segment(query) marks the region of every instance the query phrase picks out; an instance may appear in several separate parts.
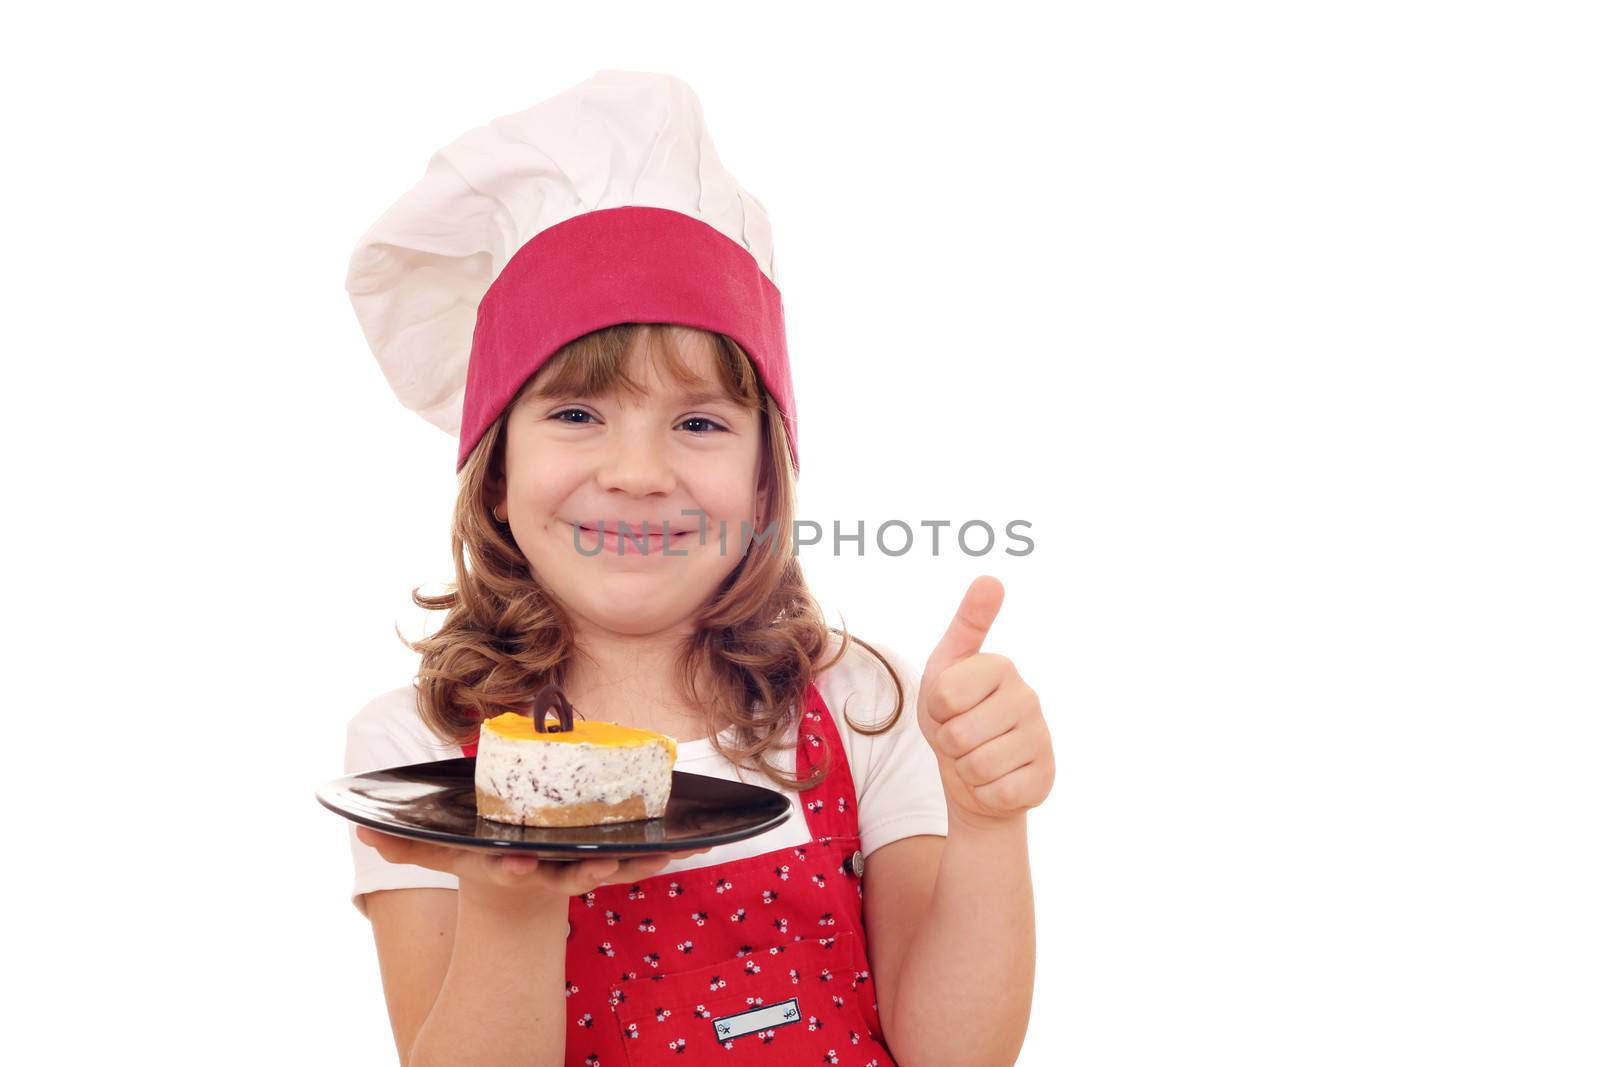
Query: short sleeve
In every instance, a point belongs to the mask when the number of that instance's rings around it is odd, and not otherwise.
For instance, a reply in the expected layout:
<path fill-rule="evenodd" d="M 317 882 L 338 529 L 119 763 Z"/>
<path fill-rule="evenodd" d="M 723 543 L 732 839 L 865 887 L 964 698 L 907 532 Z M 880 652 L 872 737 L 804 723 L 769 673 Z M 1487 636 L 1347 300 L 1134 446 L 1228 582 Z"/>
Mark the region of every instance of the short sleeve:
<path fill-rule="evenodd" d="M 408 686 L 385 693 L 365 706 L 348 724 L 344 766 L 346 774 L 357 774 L 372 770 L 459 757 L 460 749 L 435 739 L 422 722 L 416 708 L 415 688 Z M 459 888 L 456 876 L 416 865 L 388 863 L 378 851 L 357 839 L 353 822 L 347 830 L 352 851 L 354 872 L 351 903 L 366 916 L 364 894 L 374 891 L 407 888 Z"/>
<path fill-rule="evenodd" d="M 858 822 L 864 856 L 900 838 L 921 835 L 948 836 L 948 810 L 936 757 L 918 724 L 916 711 L 920 674 L 902 655 L 874 641 L 873 645 L 896 671 L 904 691 L 899 716 L 887 731 L 877 734 L 860 734 L 850 722 L 873 730 L 883 725 L 895 711 L 897 689 L 881 661 L 854 641 L 843 659 L 818 678 L 818 689 L 834 715 L 848 752 L 857 798 Z"/>

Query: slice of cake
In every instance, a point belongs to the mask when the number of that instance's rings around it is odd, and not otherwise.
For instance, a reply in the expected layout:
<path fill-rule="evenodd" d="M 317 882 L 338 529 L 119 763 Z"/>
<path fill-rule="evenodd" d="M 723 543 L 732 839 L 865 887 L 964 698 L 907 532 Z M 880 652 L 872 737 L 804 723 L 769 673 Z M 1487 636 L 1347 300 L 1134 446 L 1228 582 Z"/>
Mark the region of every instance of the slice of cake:
<path fill-rule="evenodd" d="M 670 736 L 605 722 L 574 721 L 574 710 L 553 682 L 538 693 L 530 716 L 510 711 L 481 722 L 474 779 L 478 815 L 482 818 L 512 824 L 564 827 L 594 825 L 659 817 L 666 811 L 677 744 Z M 551 709 L 557 711 L 557 724 L 545 723 Z"/>

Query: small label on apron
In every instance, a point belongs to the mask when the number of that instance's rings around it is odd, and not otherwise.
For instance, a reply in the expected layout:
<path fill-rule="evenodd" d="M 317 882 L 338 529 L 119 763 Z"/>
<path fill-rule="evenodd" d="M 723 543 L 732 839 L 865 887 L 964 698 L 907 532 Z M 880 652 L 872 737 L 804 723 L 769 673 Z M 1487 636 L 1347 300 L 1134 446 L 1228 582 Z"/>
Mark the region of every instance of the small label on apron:
<path fill-rule="evenodd" d="M 714 1032 L 719 1042 L 728 1040 L 760 1031 L 800 1021 L 801 1016 L 797 997 L 776 1004 L 758 1007 L 735 1015 L 720 1017 L 713 1020 Z"/>

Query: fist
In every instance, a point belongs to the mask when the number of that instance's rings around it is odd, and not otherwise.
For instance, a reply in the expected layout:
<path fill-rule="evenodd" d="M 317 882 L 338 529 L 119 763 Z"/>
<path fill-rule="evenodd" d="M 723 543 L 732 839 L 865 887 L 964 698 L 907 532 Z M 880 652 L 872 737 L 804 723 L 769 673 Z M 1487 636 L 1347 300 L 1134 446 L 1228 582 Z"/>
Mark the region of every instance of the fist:
<path fill-rule="evenodd" d="M 920 727 L 936 755 L 952 820 L 983 826 L 1022 817 L 1027 809 L 1041 804 L 1053 785 L 1054 773 L 1053 749 L 1037 693 L 1023 681 L 1014 665 L 1007 657 L 980 650 L 1002 604 L 1004 587 L 992 576 L 981 576 L 973 581 L 945 634 L 928 659 L 922 675 L 917 708 Z"/>

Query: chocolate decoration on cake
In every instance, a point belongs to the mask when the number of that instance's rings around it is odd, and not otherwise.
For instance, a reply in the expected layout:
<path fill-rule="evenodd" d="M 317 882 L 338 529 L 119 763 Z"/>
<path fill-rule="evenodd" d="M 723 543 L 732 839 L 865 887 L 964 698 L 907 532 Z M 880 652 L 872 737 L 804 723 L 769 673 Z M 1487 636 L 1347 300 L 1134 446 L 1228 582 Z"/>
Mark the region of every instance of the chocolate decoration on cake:
<path fill-rule="evenodd" d="M 547 683 L 536 696 L 531 714 L 536 732 L 571 732 L 574 728 L 574 710 L 565 695 L 556 683 Z M 546 713 L 553 708 L 557 711 L 558 724 L 556 730 L 547 730 L 545 725 Z"/>

